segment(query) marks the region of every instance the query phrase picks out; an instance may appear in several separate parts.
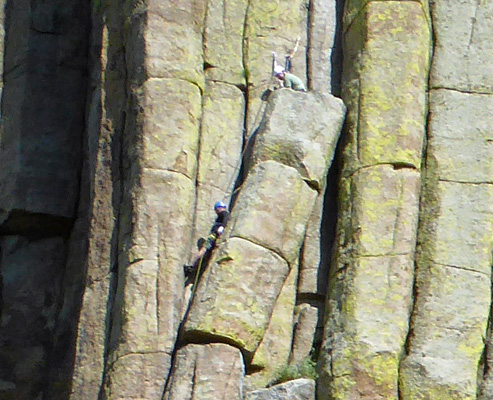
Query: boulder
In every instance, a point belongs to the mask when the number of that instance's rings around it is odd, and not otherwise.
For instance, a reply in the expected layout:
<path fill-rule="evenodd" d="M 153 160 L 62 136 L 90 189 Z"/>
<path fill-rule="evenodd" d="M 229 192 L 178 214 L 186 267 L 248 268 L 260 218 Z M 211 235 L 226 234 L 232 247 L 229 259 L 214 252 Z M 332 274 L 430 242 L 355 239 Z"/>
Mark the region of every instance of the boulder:
<path fill-rule="evenodd" d="M 289 267 L 286 261 L 274 252 L 246 239 L 233 237 L 221 246 L 201 280 L 199 284 L 184 326 L 186 340 L 196 340 L 204 337 L 211 341 L 232 343 L 250 353 L 254 352 L 263 338 L 279 293 L 289 272 Z"/>
<path fill-rule="evenodd" d="M 309 187 L 294 168 L 272 161 L 266 161 L 255 166 L 249 173 L 236 202 L 230 225 L 230 236 L 243 238 L 271 250 L 282 257 L 290 264 L 297 258 L 305 233 L 306 226 L 312 210 L 317 193 Z"/>
<path fill-rule="evenodd" d="M 267 389 L 262 389 L 246 393 L 245 400 L 315 400 L 315 381 L 308 379 L 298 379 L 277 385 Z"/>
<path fill-rule="evenodd" d="M 253 165 L 268 160 L 273 160 L 293 168 L 314 188 L 319 192 L 324 187 L 328 168 L 332 160 L 345 113 L 345 108 L 341 100 L 331 96 L 325 96 L 315 92 L 306 93 L 298 92 L 288 89 L 276 90 L 270 97 L 258 132 L 255 137 L 255 146 L 252 159 Z"/>

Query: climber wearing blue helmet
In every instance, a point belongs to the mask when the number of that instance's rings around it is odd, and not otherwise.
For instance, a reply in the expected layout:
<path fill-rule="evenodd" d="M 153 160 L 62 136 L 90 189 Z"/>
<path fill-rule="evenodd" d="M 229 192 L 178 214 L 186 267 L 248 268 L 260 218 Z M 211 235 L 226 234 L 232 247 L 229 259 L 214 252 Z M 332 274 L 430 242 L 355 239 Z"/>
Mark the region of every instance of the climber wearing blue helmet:
<path fill-rule="evenodd" d="M 214 208 L 216 211 L 216 208 L 225 208 L 225 209 L 227 208 L 226 204 L 222 201 L 218 201 L 214 204 Z"/>
<path fill-rule="evenodd" d="M 229 213 L 226 204 L 222 201 L 217 201 L 214 205 L 214 210 L 217 215 L 216 219 L 210 231 L 210 233 L 207 239 L 199 238 L 199 251 L 195 256 L 191 265 L 184 265 L 185 275 L 191 275 L 195 272 L 200 261 L 206 254 L 210 255 L 211 250 L 214 248 L 216 241 L 223 233 L 226 225 L 229 219 Z"/>

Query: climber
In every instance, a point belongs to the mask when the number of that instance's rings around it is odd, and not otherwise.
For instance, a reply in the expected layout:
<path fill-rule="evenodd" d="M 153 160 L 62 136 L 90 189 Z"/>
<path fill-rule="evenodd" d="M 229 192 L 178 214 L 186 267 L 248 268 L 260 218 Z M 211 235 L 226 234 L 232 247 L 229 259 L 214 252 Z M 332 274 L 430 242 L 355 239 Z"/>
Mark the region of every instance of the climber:
<path fill-rule="evenodd" d="M 300 78 L 288 72 L 281 66 L 277 65 L 274 70 L 274 74 L 281 82 L 283 87 L 292 89 L 298 91 L 306 92 L 306 88 Z"/>
<path fill-rule="evenodd" d="M 292 60 L 297 51 L 300 41 L 300 37 L 297 37 L 297 39 L 295 45 L 292 50 L 289 51 L 285 56 L 285 61 L 284 70 L 287 72 L 291 72 Z M 277 56 L 275 52 L 272 52 L 273 60 L 272 65 L 272 69 L 274 72 L 276 68 L 279 64 L 277 62 Z"/>
<path fill-rule="evenodd" d="M 305 86 L 300 78 L 291 73 L 292 59 L 297 51 L 300 41 L 300 37 L 298 37 L 295 44 L 294 48 L 288 52 L 285 57 L 285 64 L 283 68 L 277 61 L 277 54 L 274 52 L 272 52 L 272 67 L 273 75 L 281 82 L 279 82 L 282 87 L 289 88 L 298 91 L 302 91 L 306 92 Z"/>
<path fill-rule="evenodd" d="M 184 269 L 185 275 L 192 275 L 196 271 L 198 266 L 205 255 L 209 255 L 211 251 L 215 246 L 216 241 L 223 233 L 226 225 L 229 219 L 229 213 L 226 204 L 222 201 L 217 201 L 214 205 L 214 210 L 217 215 L 216 219 L 210 231 L 209 235 L 206 240 L 202 238 L 198 240 L 199 250 L 194 257 L 193 262 L 189 265 L 184 265 Z"/>

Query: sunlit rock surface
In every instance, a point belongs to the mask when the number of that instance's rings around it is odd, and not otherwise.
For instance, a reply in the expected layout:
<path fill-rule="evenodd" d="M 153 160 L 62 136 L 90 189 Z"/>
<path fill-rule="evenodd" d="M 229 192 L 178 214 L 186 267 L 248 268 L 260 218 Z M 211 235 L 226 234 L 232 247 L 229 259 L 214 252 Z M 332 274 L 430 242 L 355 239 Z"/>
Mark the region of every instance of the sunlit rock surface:
<path fill-rule="evenodd" d="M 200 0 L 196 1 L 80 0 L 54 1 L 0 0 L 1 111 L 0 116 L 0 261 L 1 302 L 0 399 L 51 400 L 316 399 L 347 400 L 485 400 L 493 398 L 491 315 L 492 215 L 492 3 L 487 1 L 343 1 Z M 184 276 L 183 266 L 193 258 L 197 238 L 206 236 L 215 217 L 212 206 L 218 199 L 228 203 L 232 219 L 197 282 Z M 281 63 L 298 42 L 291 70 L 307 85 L 308 93 L 272 89 L 278 83 L 271 73 L 273 50 Z"/>

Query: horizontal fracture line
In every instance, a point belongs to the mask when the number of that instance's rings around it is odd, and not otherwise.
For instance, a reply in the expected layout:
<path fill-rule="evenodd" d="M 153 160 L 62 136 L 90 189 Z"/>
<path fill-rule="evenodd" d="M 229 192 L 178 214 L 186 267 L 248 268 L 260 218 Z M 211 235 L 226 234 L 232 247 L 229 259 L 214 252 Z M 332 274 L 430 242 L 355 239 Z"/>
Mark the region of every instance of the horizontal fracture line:
<path fill-rule="evenodd" d="M 127 357 L 134 355 L 146 355 L 163 354 L 171 356 L 171 352 L 165 351 L 144 351 L 140 352 L 136 351 L 137 352 L 132 352 L 118 356 L 111 364 L 113 365 L 120 360 Z"/>
<path fill-rule="evenodd" d="M 375 254 L 367 255 L 361 254 L 357 254 L 353 257 L 357 259 L 360 258 L 377 258 L 384 257 L 403 256 L 409 256 L 413 253 L 408 252 L 405 252 L 401 253 L 389 253 Z"/>
<path fill-rule="evenodd" d="M 146 82 L 148 82 L 154 80 L 170 80 L 183 81 L 195 86 L 199 88 L 200 91 L 201 89 L 200 85 L 196 82 L 187 79 L 176 77 L 166 77 L 150 76 L 152 77 L 148 77 L 140 86 L 144 86 Z"/>
<path fill-rule="evenodd" d="M 493 181 L 474 182 L 463 181 L 448 179 L 444 179 L 442 178 L 437 181 L 439 182 L 454 183 L 458 184 L 475 185 L 489 185 L 493 184 Z"/>
<path fill-rule="evenodd" d="M 399 168 L 395 171 L 404 170 L 410 170 L 415 171 L 419 173 L 419 168 L 409 163 L 409 165 L 405 165 L 408 163 L 397 162 L 397 161 L 393 163 L 391 162 L 385 162 L 362 166 L 354 170 L 348 177 L 352 177 L 353 176 L 358 172 L 380 166 L 387 166 L 394 167 L 398 166 Z"/>
<path fill-rule="evenodd" d="M 151 171 L 168 172 L 178 174 L 183 176 L 189 179 L 190 180 L 192 180 L 192 178 L 184 173 L 179 171 L 176 171 L 171 169 L 165 168 L 147 167 L 143 167 L 143 170 L 147 171 Z"/>
<path fill-rule="evenodd" d="M 242 239 L 256 245 L 274 253 L 284 260 L 288 265 L 289 266 L 290 264 L 286 258 L 285 260 L 285 257 L 277 251 L 269 247 L 267 247 L 261 244 L 256 242 L 251 239 L 241 236 L 233 236 L 233 235 L 229 237 L 232 238 L 237 238 Z"/>
<path fill-rule="evenodd" d="M 431 92 L 435 90 L 444 90 L 456 92 L 464 94 L 468 94 L 487 95 L 493 95 L 493 90 L 489 92 L 485 91 L 472 91 L 455 88 L 442 86 L 439 86 L 435 87 L 431 87 L 429 88 L 429 92 Z"/>
<path fill-rule="evenodd" d="M 487 278 L 489 279 L 490 277 L 491 276 L 485 273 L 485 272 L 472 269 L 473 268 L 462 267 L 454 265 L 440 263 L 433 261 L 432 262 L 436 265 L 441 266 L 449 268 L 461 270 L 463 271 L 475 273 L 483 275 Z"/>

